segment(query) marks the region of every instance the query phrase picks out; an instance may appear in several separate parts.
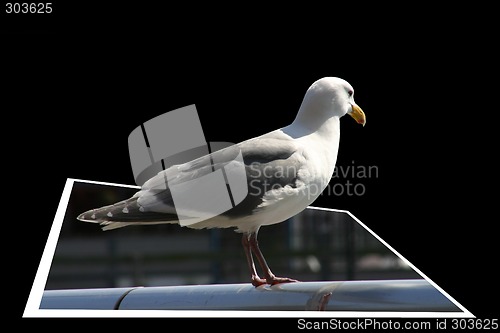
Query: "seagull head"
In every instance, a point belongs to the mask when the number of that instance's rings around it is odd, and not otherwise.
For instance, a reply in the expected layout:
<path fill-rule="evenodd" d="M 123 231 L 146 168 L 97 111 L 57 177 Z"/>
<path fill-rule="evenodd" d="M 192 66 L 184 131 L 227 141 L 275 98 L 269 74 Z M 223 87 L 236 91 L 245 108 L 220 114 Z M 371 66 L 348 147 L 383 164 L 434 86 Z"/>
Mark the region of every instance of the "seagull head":
<path fill-rule="evenodd" d="M 313 111 L 318 117 L 318 112 L 320 112 L 322 116 L 329 118 L 333 116 L 341 117 L 348 113 L 358 123 L 364 126 L 366 122 L 366 117 L 362 109 L 354 102 L 354 88 L 346 81 L 337 77 L 324 77 L 314 82 L 307 91 L 301 106 L 301 109 Z"/>

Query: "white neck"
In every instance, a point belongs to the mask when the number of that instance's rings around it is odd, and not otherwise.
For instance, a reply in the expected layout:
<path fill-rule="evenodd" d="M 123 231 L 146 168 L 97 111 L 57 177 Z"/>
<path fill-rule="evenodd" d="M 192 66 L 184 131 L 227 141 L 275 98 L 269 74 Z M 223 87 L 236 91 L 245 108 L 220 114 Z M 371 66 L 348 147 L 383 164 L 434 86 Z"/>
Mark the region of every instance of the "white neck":
<path fill-rule="evenodd" d="M 339 147 L 340 133 L 340 121 L 339 116 L 332 116 L 326 119 L 321 119 L 320 115 L 317 117 L 312 117 L 308 114 L 306 118 L 300 111 L 293 123 L 286 127 L 282 128 L 282 131 L 287 134 L 296 139 L 308 141 L 308 140 L 313 139 L 317 145 L 317 150 L 321 156 L 322 163 L 325 163 L 325 168 L 328 169 L 328 174 L 330 178 L 333 173 Z M 324 181 L 326 184 L 329 179 Z"/>
<path fill-rule="evenodd" d="M 325 117 L 325 112 L 317 111 L 310 108 L 306 111 L 301 107 L 294 121 L 288 126 L 282 129 L 283 131 L 292 137 L 296 138 L 313 134 L 320 136 L 323 139 L 328 142 L 340 136 L 340 123 L 339 116 L 335 116 Z"/>

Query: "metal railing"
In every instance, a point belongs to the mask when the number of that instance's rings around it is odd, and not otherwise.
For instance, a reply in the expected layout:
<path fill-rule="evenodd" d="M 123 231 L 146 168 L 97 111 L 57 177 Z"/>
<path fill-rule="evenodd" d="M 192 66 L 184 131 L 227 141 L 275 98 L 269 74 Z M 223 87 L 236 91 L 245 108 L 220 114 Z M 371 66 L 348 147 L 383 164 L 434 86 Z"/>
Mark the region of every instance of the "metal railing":
<path fill-rule="evenodd" d="M 339 281 L 305 282 L 290 283 L 271 286 L 266 285 L 255 288 L 250 283 L 242 284 L 189 285 L 181 286 L 112 288 L 92 289 L 45 290 L 41 301 L 40 309 L 94 309 L 137 310 L 245 310 L 268 311 L 282 310 L 313 311 L 392 311 L 441 312 L 462 312 L 459 308 L 424 279 L 403 280 Z"/>

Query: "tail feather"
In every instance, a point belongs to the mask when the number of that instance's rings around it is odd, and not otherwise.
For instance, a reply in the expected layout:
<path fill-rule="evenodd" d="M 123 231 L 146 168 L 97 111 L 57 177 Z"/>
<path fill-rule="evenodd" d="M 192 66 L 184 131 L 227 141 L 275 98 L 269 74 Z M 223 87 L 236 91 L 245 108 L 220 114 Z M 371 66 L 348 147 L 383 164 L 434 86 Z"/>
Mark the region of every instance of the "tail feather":
<path fill-rule="evenodd" d="M 172 223 L 177 223 L 178 221 L 177 215 L 173 213 L 169 214 L 152 212 L 148 212 L 138 205 L 137 197 L 133 197 L 126 200 L 107 206 L 87 211 L 81 214 L 77 218 L 78 220 L 86 222 L 97 223 L 103 226 L 103 230 L 109 230 L 127 226 L 130 225 L 153 224 Z"/>

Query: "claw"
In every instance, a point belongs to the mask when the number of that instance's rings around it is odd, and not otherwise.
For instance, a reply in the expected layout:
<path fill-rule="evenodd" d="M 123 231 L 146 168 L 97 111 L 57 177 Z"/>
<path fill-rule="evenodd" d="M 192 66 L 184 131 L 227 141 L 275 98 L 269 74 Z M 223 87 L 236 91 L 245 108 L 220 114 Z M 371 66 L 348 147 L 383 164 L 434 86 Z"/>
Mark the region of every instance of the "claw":
<path fill-rule="evenodd" d="M 282 283 L 288 283 L 299 282 L 299 281 L 294 279 L 283 277 L 275 277 L 266 282 L 271 285 L 274 285 Z"/>
<path fill-rule="evenodd" d="M 266 284 L 267 282 L 266 280 L 261 278 L 257 276 L 258 277 L 252 277 L 252 285 L 256 287 Z"/>

